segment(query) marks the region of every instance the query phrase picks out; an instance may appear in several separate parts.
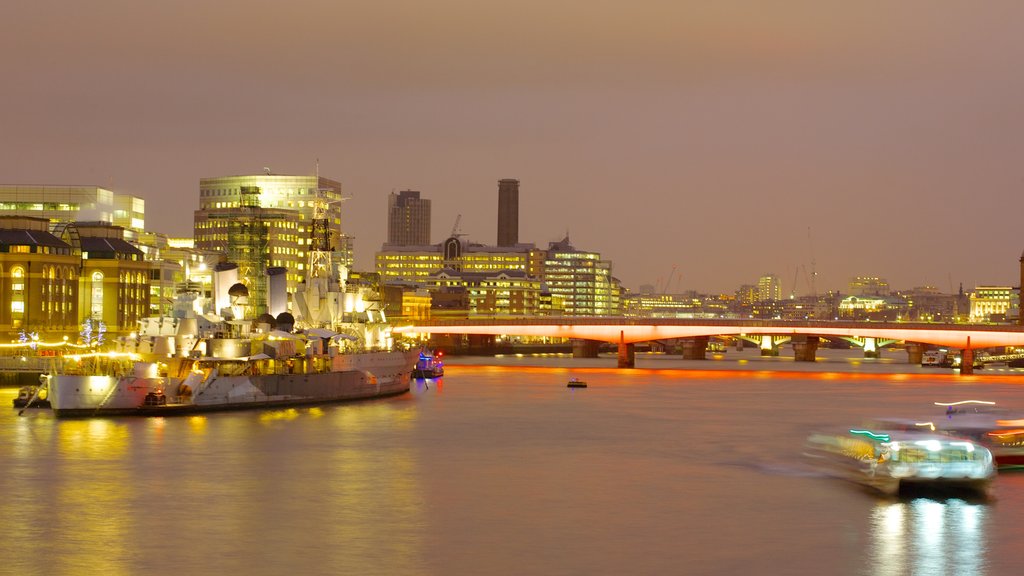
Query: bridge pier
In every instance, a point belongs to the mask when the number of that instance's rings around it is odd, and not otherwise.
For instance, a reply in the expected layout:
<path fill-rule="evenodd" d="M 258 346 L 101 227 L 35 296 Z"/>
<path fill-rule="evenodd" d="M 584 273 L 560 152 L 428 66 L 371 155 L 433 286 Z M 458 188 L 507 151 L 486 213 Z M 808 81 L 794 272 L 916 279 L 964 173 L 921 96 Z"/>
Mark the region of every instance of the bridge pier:
<path fill-rule="evenodd" d="M 600 341 L 581 339 L 572 339 L 572 354 L 573 358 L 597 358 L 599 354 Z"/>
<path fill-rule="evenodd" d="M 819 336 L 807 336 L 795 335 L 792 340 L 792 344 L 794 352 L 794 360 L 800 362 L 816 362 L 816 352 L 818 348 L 820 340 Z"/>
<path fill-rule="evenodd" d="M 468 355 L 493 355 L 496 347 L 496 336 L 488 334 L 468 334 Z"/>
<path fill-rule="evenodd" d="M 624 332 L 620 330 L 620 339 L 618 347 L 618 368 L 635 368 L 635 343 L 626 343 L 624 339 Z"/>
<path fill-rule="evenodd" d="M 778 347 L 772 335 L 761 335 L 760 354 L 762 356 L 779 356 L 779 351 Z"/>
<path fill-rule="evenodd" d="M 907 341 L 904 346 L 908 356 L 908 363 L 920 365 L 923 359 L 924 344 L 916 342 L 911 342 Z"/>
<path fill-rule="evenodd" d="M 702 360 L 706 359 L 706 354 L 709 338 L 705 336 L 689 338 L 682 339 L 682 356 L 684 360 Z"/>
<path fill-rule="evenodd" d="M 864 337 L 864 358 L 879 358 L 881 355 L 881 348 L 877 344 L 877 340 L 873 337 Z"/>
<path fill-rule="evenodd" d="M 969 375 L 974 373 L 974 351 L 970 348 L 963 348 L 961 354 L 960 375 Z"/>

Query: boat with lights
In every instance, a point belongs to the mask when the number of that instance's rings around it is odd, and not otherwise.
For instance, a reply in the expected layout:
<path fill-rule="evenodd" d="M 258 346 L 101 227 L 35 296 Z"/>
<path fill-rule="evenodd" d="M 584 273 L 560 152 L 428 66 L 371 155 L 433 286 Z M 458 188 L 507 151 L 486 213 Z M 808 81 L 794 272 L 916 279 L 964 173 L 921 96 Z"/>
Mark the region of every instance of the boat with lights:
<path fill-rule="evenodd" d="M 290 298 L 294 315 L 286 311 L 249 318 L 248 289 L 243 283 L 224 281 L 223 302 L 209 302 L 196 287 L 183 286 L 176 297 L 173 317 L 144 319 L 137 336 L 117 351 L 64 356 L 65 365 L 49 377 L 49 396 L 54 414 L 59 417 L 110 415 L 155 415 L 318 404 L 384 397 L 407 392 L 419 351 L 393 338 L 377 289 L 369 283 L 349 282 L 346 267 L 331 264 L 324 205 L 316 208 L 306 277 L 299 290 L 287 296 L 284 282 L 277 283 L 276 291 L 268 289 L 267 308 L 272 310 L 275 302 L 283 309 Z"/>
<path fill-rule="evenodd" d="M 826 472 L 872 488 L 888 495 L 898 495 L 901 491 L 914 490 L 966 491 L 984 495 L 988 493 L 996 471 L 992 454 L 987 448 L 969 439 L 916 430 L 873 430 L 862 428 L 852 428 L 837 432 L 814 433 L 808 439 L 804 454 Z"/>
<path fill-rule="evenodd" d="M 1001 469 L 1024 468 L 1024 413 L 1016 412 L 997 406 L 995 402 L 982 400 L 965 400 L 953 402 L 933 402 L 938 409 L 934 412 L 918 418 L 897 418 L 875 419 L 869 423 L 874 426 L 907 430 L 924 430 L 949 436 L 967 438 L 984 446 L 992 452 L 997 466 Z"/>
<path fill-rule="evenodd" d="M 22 386 L 19 390 L 17 395 L 12 401 L 14 408 L 50 408 L 51 405 L 48 399 L 48 390 L 45 381 L 45 376 L 41 376 L 42 381 L 41 385 L 36 385 Z"/>
<path fill-rule="evenodd" d="M 443 364 L 442 360 L 443 354 L 441 351 L 433 352 L 425 349 L 420 352 L 415 366 L 412 373 L 412 377 L 420 379 L 439 378 L 444 375 Z"/>

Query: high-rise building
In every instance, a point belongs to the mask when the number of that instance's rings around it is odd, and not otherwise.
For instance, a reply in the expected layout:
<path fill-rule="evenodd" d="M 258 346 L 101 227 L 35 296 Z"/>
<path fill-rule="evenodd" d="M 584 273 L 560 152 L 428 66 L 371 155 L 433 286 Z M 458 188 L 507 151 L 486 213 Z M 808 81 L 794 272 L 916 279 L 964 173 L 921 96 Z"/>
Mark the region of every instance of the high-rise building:
<path fill-rule="evenodd" d="M 778 277 L 773 274 L 767 274 L 759 278 L 757 288 L 757 300 L 762 302 L 767 301 L 777 301 L 782 299 L 781 283 Z"/>
<path fill-rule="evenodd" d="M 503 179 L 498 181 L 498 212 L 497 235 L 497 245 L 502 247 L 515 246 L 518 242 L 518 232 L 519 220 L 518 216 L 519 190 L 519 179 Z"/>
<path fill-rule="evenodd" d="M 329 248 L 334 251 L 333 259 L 336 264 L 342 264 L 351 269 L 353 262 L 350 239 L 342 234 L 342 194 L 341 185 L 338 181 L 313 175 L 284 175 L 268 174 L 229 176 L 200 179 L 200 203 L 199 212 L 237 208 L 243 205 L 243 191 L 258 190 L 258 207 L 266 209 L 287 209 L 295 212 L 296 234 L 300 247 L 294 256 L 297 262 L 305 262 L 307 258 L 306 249 L 312 238 L 312 226 L 315 204 L 318 200 L 327 202 L 327 217 L 331 239 Z M 195 235 L 199 247 L 200 233 L 197 229 Z"/>
<path fill-rule="evenodd" d="M 562 241 L 550 243 L 544 263 L 543 279 L 552 295 L 563 298 L 565 315 L 599 316 L 619 314 L 619 290 L 611 273 L 611 261 L 601 259 L 600 254 L 576 249 L 566 236 Z"/>
<path fill-rule="evenodd" d="M 422 246 L 430 244 L 431 203 L 429 199 L 421 198 L 419 191 L 403 190 L 397 194 L 393 192 L 389 195 L 388 206 L 387 243 L 396 246 Z"/>

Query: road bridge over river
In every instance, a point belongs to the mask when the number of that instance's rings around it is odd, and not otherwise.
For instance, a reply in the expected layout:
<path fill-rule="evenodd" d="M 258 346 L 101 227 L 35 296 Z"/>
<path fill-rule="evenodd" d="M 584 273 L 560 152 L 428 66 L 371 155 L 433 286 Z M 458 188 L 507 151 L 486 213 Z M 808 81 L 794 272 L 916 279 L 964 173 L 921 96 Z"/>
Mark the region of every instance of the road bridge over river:
<path fill-rule="evenodd" d="M 866 351 L 885 342 L 903 342 L 911 362 L 919 363 L 925 346 L 930 345 L 962 350 L 962 374 L 972 372 L 974 349 L 1024 345 L 1024 328 L 1014 325 L 887 322 L 805 321 L 746 319 L 642 319 L 616 317 L 534 317 L 527 318 L 445 319 L 422 321 L 394 329 L 400 333 L 485 335 L 489 336 L 510 335 L 563 338 L 618 344 L 618 363 L 621 368 L 635 366 L 634 347 L 635 343 L 682 338 L 684 357 L 703 359 L 709 337 L 720 336 L 758 338 L 762 349 L 777 349 L 778 343 L 791 340 L 797 361 L 813 361 L 821 337 L 841 338 L 864 345 Z"/>

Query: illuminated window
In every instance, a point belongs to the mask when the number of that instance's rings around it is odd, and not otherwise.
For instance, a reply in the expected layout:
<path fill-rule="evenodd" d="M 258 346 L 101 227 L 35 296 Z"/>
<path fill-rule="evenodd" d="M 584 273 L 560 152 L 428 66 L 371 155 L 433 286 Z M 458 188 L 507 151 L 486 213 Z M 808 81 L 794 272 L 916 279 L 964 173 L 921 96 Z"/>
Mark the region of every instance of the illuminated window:
<path fill-rule="evenodd" d="M 99 271 L 94 271 L 91 277 L 91 317 L 98 320 L 102 319 L 103 311 L 103 283 L 104 275 Z"/>

